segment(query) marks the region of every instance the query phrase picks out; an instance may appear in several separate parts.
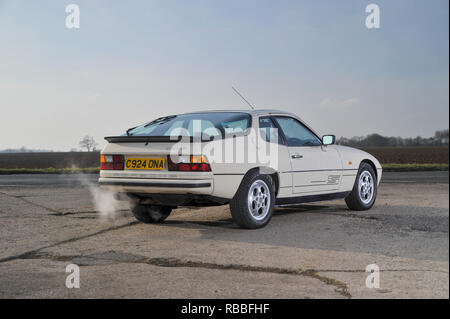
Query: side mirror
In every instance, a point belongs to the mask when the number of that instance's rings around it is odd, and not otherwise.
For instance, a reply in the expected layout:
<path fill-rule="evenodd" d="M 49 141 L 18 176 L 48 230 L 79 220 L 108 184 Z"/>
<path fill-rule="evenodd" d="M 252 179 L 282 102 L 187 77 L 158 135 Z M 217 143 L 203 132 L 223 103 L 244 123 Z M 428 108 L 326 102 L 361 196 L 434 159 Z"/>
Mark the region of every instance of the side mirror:
<path fill-rule="evenodd" d="M 330 145 L 335 144 L 335 135 L 324 135 L 322 138 L 322 144 L 325 145 Z"/>

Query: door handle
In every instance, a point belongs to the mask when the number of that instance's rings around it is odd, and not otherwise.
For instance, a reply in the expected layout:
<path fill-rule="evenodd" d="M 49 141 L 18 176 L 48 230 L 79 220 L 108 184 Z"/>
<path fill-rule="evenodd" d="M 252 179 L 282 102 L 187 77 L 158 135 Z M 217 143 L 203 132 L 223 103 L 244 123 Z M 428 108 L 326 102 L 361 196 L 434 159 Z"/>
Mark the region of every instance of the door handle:
<path fill-rule="evenodd" d="M 303 158 L 303 155 L 297 154 L 295 154 L 291 156 L 293 159 L 299 159 Z"/>

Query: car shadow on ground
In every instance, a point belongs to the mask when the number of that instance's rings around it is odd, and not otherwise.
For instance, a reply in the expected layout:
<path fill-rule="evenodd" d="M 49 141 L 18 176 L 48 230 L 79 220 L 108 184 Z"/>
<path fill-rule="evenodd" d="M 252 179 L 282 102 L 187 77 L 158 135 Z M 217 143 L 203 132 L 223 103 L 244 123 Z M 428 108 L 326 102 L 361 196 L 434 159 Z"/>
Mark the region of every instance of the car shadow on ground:
<path fill-rule="evenodd" d="M 167 220 L 159 225 L 164 226 L 186 227 L 190 228 L 194 225 L 201 226 L 205 226 L 204 230 L 208 229 L 205 227 L 214 227 L 226 229 L 242 229 L 237 225 L 235 224 L 230 215 L 230 218 L 221 219 L 210 221 L 212 220 L 196 220 L 182 219 L 182 218 L 175 220 Z M 276 208 L 273 215 L 272 220 L 280 216 L 288 215 L 292 214 L 309 213 L 319 210 L 324 210 L 332 208 L 336 211 L 336 208 L 330 206 L 320 205 L 295 205 L 297 206 L 285 207 L 280 207 Z"/>

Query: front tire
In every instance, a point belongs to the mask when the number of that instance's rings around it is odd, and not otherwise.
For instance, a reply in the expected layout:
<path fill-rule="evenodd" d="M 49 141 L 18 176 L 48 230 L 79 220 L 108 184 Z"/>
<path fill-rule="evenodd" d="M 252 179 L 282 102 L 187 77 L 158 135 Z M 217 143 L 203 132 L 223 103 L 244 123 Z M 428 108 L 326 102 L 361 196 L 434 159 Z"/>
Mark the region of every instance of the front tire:
<path fill-rule="evenodd" d="M 362 211 L 370 209 L 374 204 L 376 199 L 377 193 L 377 177 L 373 168 L 370 164 L 366 163 L 362 163 L 359 169 L 352 192 L 345 198 L 346 203 L 349 209 L 358 211 Z"/>
<path fill-rule="evenodd" d="M 274 185 L 271 177 L 264 174 L 259 174 L 259 171 L 254 170 L 245 176 L 236 194 L 230 203 L 230 210 L 234 222 L 241 227 L 249 229 L 254 229 L 263 227 L 268 224 L 272 216 L 274 208 L 275 196 Z"/>
<path fill-rule="evenodd" d="M 138 220 L 144 223 L 159 223 L 163 221 L 170 215 L 172 208 L 167 206 L 145 205 L 138 204 L 134 204 L 131 209 L 134 216 Z"/>

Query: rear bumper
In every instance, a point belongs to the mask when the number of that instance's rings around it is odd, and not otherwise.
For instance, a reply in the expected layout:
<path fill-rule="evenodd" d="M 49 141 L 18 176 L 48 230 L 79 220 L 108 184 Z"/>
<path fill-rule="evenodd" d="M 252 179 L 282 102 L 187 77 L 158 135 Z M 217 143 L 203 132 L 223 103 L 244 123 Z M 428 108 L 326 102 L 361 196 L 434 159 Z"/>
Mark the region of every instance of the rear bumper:
<path fill-rule="evenodd" d="M 184 194 L 201 194 L 208 195 L 213 192 L 213 180 L 211 179 L 192 180 L 182 179 L 138 179 L 116 178 L 99 178 L 98 182 L 101 187 L 117 193 L 161 193 Z"/>

